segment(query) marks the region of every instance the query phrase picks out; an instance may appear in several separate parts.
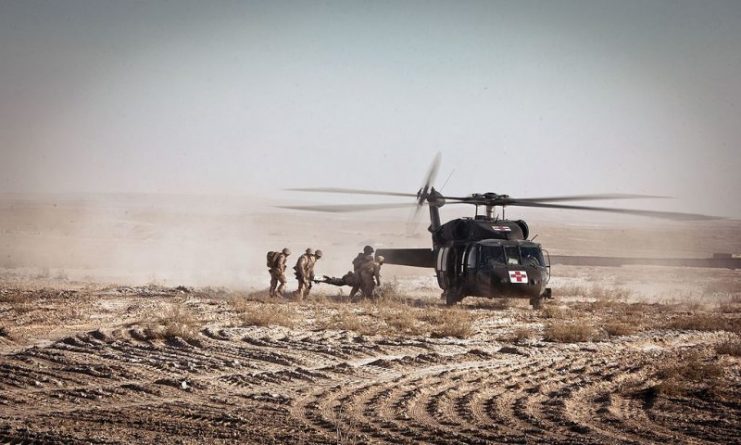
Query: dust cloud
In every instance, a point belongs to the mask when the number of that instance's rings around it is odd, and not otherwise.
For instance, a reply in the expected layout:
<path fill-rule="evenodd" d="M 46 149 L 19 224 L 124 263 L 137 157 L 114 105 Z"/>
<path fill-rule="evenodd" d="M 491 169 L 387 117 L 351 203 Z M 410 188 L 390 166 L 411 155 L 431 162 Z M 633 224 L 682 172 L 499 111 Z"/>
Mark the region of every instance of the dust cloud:
<path fill-rule="evenodd" d="M 347 271 L 355 254 L 366 244 L 378 247 L 430 247 L 430 238 L 425 228 L 424 212 L 415 232 L 409 231 L 408 214 L 404 211 L 342 215 L 305 213 L 278 209 L 272 206 L 280 203 L 247 196 L 201 196 L 126 194 L 112 195 L 7 195 L 0 195 L 0 268 L 6 273 L 29 277 L 138 285 L 147 284 L 226 287 L 236 289 L 265 287 L 266 283 L 265 252 L 288 247 L 294 252 L 288 262 L 291 267 L 305 247 L 322 249 L 325 255 L 316 268 L 317 274 L 340 276 Z M 559 222 L 554 215 L 543 217 L 523 212 L 539 242 L 553 254 L 664 257 L 706 257 L 715 252 L 741 252 L 741 229 L 736 222 L 667 223 L 638 218 L 624 224 L 618 220 L 597 225 Z M 388 265 L 385 269 L 385 277 L 429 277 L 435 274 L 431 270 Z"/>

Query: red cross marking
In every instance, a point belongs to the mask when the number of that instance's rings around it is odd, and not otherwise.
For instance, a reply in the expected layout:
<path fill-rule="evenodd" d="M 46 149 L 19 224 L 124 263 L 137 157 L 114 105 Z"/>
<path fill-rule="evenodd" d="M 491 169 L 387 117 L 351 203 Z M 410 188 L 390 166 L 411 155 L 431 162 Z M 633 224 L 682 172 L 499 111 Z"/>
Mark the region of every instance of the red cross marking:
<path fill-rule="evenodd" d="M 518 282 L 518 283 L 523 281 L 524 280 L 526 276 L 523 272 L 519 271 L 515 271 L 511 276 L 514 280 Z"/>

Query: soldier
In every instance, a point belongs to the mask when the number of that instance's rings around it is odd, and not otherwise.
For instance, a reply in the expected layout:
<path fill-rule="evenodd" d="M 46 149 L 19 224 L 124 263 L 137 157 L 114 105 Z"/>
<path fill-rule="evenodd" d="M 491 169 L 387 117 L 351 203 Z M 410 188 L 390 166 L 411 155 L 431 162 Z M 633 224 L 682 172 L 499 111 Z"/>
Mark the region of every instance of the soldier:
<path fill-rule="evenodd" d="M 288 248 L 283 248 L 282 251 L 269 260 L 271 261 L 269 272 L 271 277 L 269 295 L 273 297 L 278 295 L 283 296 L 283 290 L 286 283 L 285 271 L 287 259 L 291 252 Z M 277 286 L 279 282 L 281 284 Z"/>
<path fill-rule="evenodd" d="M 362 294 L 364 298 L 373 298 L 374 294 L 375 288 L 381 285 L 380 273 L 381 267 L 384 262 L 384 258 L 380 255 L 375 261 L 365 262 L 361 267 L 359 271 L 359 284 L 362 290 Z"/>
<path fill-rule="evenodd" d="M 308 286 L 306 289 L 306 297 L 312 289 L 315 276 L 314 269 L 317 261 L 323 256 L 323 252 L 319 249 L 317 249 L 314 254 L 312 259 L 308 265 L 309 267 L 307 271 L 307 275 L 309 279 L 308 282 Z"/>
<path fill-rule="evenodd" d="M 300 301 L 306 296 L 307 296 L 312 286 L 312 281 L 314 278 L 314 266 L 318 258 L 321 258 L 322 254 L 322 250 L 317 250 L 316 253 L 311 248 L 307 248 L 304 254 L 300 256 L 294 268 L 298 284 L 297 296 Z"/>
<path fill-rule="evenodd" d="M 349 295 L 351 299 L 354 298 L 357 293 L 361 288 L 360 271 L 363 267 L 363 266 L 374 262 L 373 254 L 374 250 L 372 246 L 366 245 L 363 250 L 363 252 L 360 252 L 353 261 L 354 273 L 356 279 L 352 289 Z"/>

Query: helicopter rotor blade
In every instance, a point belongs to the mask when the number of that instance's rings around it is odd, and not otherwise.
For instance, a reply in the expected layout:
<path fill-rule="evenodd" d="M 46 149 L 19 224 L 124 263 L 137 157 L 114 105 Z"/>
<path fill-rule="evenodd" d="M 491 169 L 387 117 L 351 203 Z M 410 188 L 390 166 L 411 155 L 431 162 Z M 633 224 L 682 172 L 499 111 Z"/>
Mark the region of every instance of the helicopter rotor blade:
<path fill-rule="evenodd" d="M 295 206 L 276 206 L 279 208 L 294 210 L 340 213 L 376 210 L 404 208 L 411 208 L 417 205 L 413 203 L 387 203 L 385 204 L 360 204 L 338 205 L 317 205 Z"/>
<path fill-rule="evenodd" d="M 435 156 L 425 177 L 424 182 L 417 195 L 417 207 L 412 218 L 417 219 L 420 210 L 427 198 L 437 175 L 437 174 L 441 160 L 441 154 L 439 151 Z"/>
<path fill-rule="evenodd" d="M 441 153 L 438 152 L 434 158 L 432 163 L 425 177 L 425 180 L 422 186 L 418 195 L 418 204 L 421 206 L 430 190 L 438 172 L 441 159 Z"/>
<path fill-rule="evenodd" d="M 652 217 L 681 221 L 717 220 L 726 218 L 699 214 L 672 212 L 658 211 L 618 208 L 580 206 L 573 205 L 552 204 L 533 202 L 518 202 L 507 205 L 527 207 L 548 208 L 578 210 L 597 211 L 615 213 Z"/>
<path fill-rule="evenodd" d="M 293 188 L 283 189 L 287 191 L 314 192 L 325 193 L 357 194 L 362 195 L 398 196 L 403 197 L 415 197 L 418 195 L 414 193 L 408 193 L 384 191 L 380 191 L 360 189 L 341 188 L 329 187 L 317 187 L 315 188 Z"/>
<path fill-rule="evenodd" d="M 571 201 L 605 200 L 634 199 L 668 199 L 668 196 L 649 195 L 633 194 L 592 194 L 588 195 L 555 196 L 551 197 L 523 198 L 506 198 L 512 202 L 548 202 Z"/>

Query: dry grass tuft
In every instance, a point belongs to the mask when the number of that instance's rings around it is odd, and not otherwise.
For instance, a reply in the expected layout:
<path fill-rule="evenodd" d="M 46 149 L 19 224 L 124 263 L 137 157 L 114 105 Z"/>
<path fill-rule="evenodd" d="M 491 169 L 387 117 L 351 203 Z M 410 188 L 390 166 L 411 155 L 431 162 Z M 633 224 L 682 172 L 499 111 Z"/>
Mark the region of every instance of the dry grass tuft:
<path fill-rule="evenodd" d="M 544 330 L 544 340 L 547 341 L 563 343 L 586 342 L 591 341 L 597 337 L 597 331 L 592 324 L 585 320 L 575 320 L 573 321 L 553 321 L 546 324 Z"/>
<path fill-rule="evenodd" d="M 605 331 L 610 337 L 617 336 L 623 336 L 635 334 L 635 333 L 640 331 L 640 327 L 632 323 L 628 323 L 623 321 L 613 321 L 606 323 L 603 327 Z"/>
<path fill-rule="evenodd" d="M 663 394 L 668 396 L 685 394 L 691 390 L 697 388 L 714 388 L 724 373 L 723 369 L 719 364 L 704 360 L 698 353 L 693 353 L 686 356 L 679 358 L 673 363 L 667 364 L 657 369 L 654 377 L 662 381 L 652 389 L 658 394 Z"/>
<path fill-rule="evenodd" d="M 462 339 L 470 337 L 473 332 L 473 318 L 470 313 L 464 310 L 455 308 L 447 308 L 445 309 L 440 309 L 428 313 L 423 316 L 424 320 L 432 325 L 431 330 L 432 335 L 436 337 L 453 337 Z"/>
<path fill-rule="evenodd" d="M 381 307 L 379 311 L 379 317 L 387 324 L 389 333 L 397 333 L 417 335 L 425 333 L 425 325 L 416 318 L 416 310 L 411 308 L 410 307 Z"/>
<path fill-rule="evenodd" d="M 568 308 L 557 306 L 546 305 L 540 310 L 540 314 L 542 318 L 547 319 L 559 319 L 557 320 L 573 318 L 574 313 Z"/>
<path fill-rule="evenodd" d="M 192 340 L 196 338 L 200 329 L 201 324 L 190 311 L 180 306 L 174 306 L 164 311 L 162 316 L 154 320 L 143 323 L 145 327 L 144 332 L 149 339 L 171 339 L 180 338 L 184 340 Z"/>
<path fill-rule="evenodd" d="M 741 357 L 741 342 L 737 337 L 736 339 L 727 341 L 722 343 L 718 344 L 715 349 L 717 354 L 722 355 L 727 355 L 735 357 Z"/>
<path fill-rule="evenodd" d="M 717 312 L 728 314 L 734 314 L 741 313 L 741 296 L 734 296 L 725 301 L 720 303 L 717 308 Z"/>
<path fill-rule="evenodd" d="M 328 319 L 320 323 L 322 329 L 330 329 L 354 331 L 363 335 L 375 335 L 382 330 L 377 318 L 365 317 L 362 308 L 357 311 L 344 307 L 340 307 L 337 312 Z"/>
<path fill-rule="evenodd" d="M 728 318 L 718 315 L 693 314 L 688 316 L 679 317 L 669 321 L 663 327 L 667 329 L 707 331 L 726 331 L 736 333 L 741 333 L 741 319 L 737 318 Z"/>
<path fill-rule="evenodd" d="M 508 298 L 495 298 L 489 299 L 477 298 L 472 300 L 471 304 L 473 307 L 491 310 L 506 310 L 517 306 L 516 300 Z"/>
<path fill-rule="evenodd" d="M 500 341 L 512 343 L 521 343 L 529 341 L 535 339 L 537 334 L 532 328 L 521 326 L 516 328 L 512 331 L 499 337 Z"/>
<path fill-rule="evenodd" d="M 27 296 L 22 293 L 22 292 L 11 289 L 2 289 L 0 292 L 0 303 L 8 303 L 12 305 L 21 304 L 26 303 L 28 300 Z"/>
<path fill-rule="evenodd" d="M 269 296 L 267 292 L 254 292 L 245 296 L 238 296 L 229 300 L 230 306 L 237 314 L 242 326 L 277 326 L 294 327 L 297 316 L 295 309 L 283 301 Z"/>
<path fill-rule="evenodd" d="M 279 298 L 271 297 L 266 289 L 260 291 L 256 291 L 250 292 L 246 295 L 239 297 L 234 298 L 234 300 L 237 300 L 257 302 L 267 303 L 280 302 Z"/>
<path fill-rule="evenodd" d="M 268 305 L 247 307 L 239 312 L 239 316 L 242 326 L 282 326 L 290 328 L 295 327 L 297 315 L 294 309 L 288 305 L 279 305 Z"/>
<path fill-rule="evenodd" d="M 383 283 L 381 286 L 376 289 L 377 299 L 370 301 L 370 302 L 379 306 L 398 306 L 402 305 L 411 306 L 413 305 L 413 299 L 405 295 L 401 292 L 399 283 L 395 280 Z"/>

